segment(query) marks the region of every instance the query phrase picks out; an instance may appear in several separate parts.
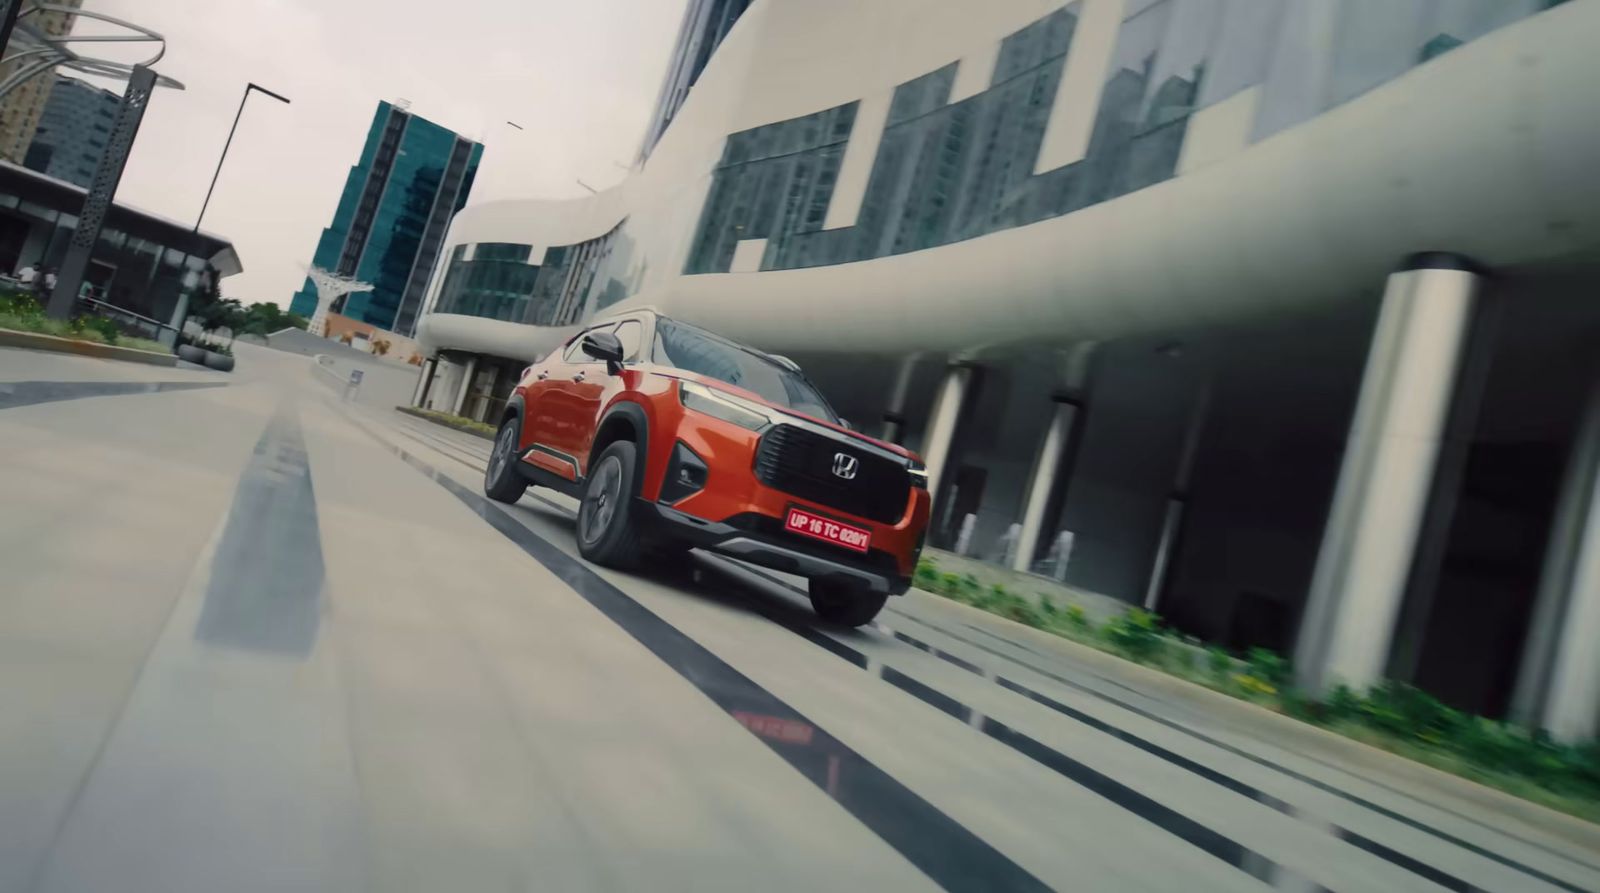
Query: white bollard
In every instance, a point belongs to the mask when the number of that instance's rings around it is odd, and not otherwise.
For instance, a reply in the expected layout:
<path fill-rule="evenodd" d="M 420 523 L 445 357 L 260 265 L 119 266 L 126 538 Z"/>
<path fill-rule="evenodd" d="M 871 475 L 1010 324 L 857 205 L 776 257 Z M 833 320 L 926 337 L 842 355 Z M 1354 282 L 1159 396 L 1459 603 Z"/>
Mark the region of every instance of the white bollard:
<path fill-rule="evenodd" d="M 1069 530 L 1061 530 L 1051 547 L 1049 559 L 1052 565 L 1052 576 L 1059 582 L 1064 582 L 1075 539 L 1075 535 Z"/>
<path fill-rule="evenodd" d="M 957 555 L 967 556 L 971 546 L 976 520 L 975 514 L 967 514 L 963 520 L 958 535 L 955 550 Z"/>
<path fill-rule="evenodd" d="M 1012 523 L 998 541 L 998 558 L 1007 569 L 1014 566 L 1016 559 L 1022 527 L 1021 523 Z"/>

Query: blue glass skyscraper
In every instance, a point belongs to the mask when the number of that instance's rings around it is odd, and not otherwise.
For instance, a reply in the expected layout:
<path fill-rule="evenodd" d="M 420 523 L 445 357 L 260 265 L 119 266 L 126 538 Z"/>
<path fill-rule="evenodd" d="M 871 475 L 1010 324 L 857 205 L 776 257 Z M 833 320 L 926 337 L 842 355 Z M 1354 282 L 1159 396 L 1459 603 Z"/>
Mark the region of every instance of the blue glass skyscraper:
<path fill-rule="evenodd" d="M 432 270 L 435 266 L 450 219 L 466 203 L 482 153 L 482 145 L 387 102 L 380 102 L 358 163 L 351 170 L 331 225 L 323 231 L 313 261 L 316 266 L 373 284 L 372 291 L 348 295 L 333 311 L 384 329 L 409 335 L 414 329 Z M 316 311 L 317 291 L 308 278 L 290 303 L 292 312 L 309 317 Z"/>

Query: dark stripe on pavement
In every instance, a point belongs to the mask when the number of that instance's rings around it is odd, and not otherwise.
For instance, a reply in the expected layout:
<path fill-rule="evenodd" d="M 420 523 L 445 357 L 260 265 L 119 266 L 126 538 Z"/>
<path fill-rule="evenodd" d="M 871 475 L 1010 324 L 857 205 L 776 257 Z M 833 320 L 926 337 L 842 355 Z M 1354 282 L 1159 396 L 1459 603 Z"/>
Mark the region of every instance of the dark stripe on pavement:
<path fill-rule="evenodd" d="M 1046 885 L 970 831 L 794 709 L 585 566 L 517 521 L 507 511 L 355 422 L 409 465 L 432 479 L 551 572 L 690 683 L 946 891 L 1046 891 Z"/>
<path fill-rule="evenodd" d="M 298 416 L 288 404 L 281 404 L 269 422 L 240 478 L 211 569 L 205 599 L 195 632 L 196 639 L 211 645 L 307 657 L 313 649 L 321 617 L 320 603 L 325 570 L 314 491 Z"/>
<path fill-rule="evenodd" d="M 80 382 L 58 381 L 22 381 L 18 382 L 0 382 L 0 409 L 91 397 L 140 394 L 225 387 L 229 383 L 183 382 Z"/>

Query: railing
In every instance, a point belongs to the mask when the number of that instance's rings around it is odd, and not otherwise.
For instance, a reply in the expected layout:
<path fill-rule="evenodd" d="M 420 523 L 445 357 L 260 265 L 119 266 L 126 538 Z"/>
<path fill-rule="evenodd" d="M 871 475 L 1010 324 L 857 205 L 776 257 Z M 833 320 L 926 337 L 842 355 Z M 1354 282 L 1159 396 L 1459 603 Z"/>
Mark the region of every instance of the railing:
<path fill-rule="evenodd" d="M 112 320 L 124 334 L 154 341 L 174 350 L 178 339 L 178 330 L 172 326 L 115 305 L 87 297 L 79 297 L 75 306 L 84 313 L 90 313 Z"/>

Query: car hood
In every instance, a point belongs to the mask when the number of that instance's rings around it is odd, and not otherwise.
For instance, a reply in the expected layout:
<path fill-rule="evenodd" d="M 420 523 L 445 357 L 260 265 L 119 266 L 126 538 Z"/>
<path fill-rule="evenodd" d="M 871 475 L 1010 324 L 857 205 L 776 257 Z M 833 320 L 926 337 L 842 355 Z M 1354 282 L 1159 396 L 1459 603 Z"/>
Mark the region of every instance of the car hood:
<path fill-rule="evenodd" d="M 654 370 L 665 377 L 691 381 L 767 407 L 778 413 L 811 423 L 834 431 L 851 439 L 861 441 L 906 459 L 921 462 L 920 457 L 914 452 L 894 443 L 875 438 L 832 422 L 776 404 L 756 393 L 716 378 L 675 368 L 661 368 Z"/>

